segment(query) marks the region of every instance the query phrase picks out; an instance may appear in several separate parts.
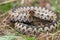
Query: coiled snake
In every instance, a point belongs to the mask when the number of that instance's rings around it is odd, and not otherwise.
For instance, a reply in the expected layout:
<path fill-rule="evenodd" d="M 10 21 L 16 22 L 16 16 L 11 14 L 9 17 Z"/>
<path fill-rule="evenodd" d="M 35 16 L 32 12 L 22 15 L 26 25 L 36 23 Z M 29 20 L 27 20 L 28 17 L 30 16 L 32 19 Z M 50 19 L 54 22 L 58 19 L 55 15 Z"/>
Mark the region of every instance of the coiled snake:
<path fill-rule="evenodd" d="M 9 13 L 10 16 L 6 18 L 3 20 L 4 24 L 8 22 L 10 22 L 12 24 L 13 23 L 14 24 L 14 28 L 18 31 L 25 34 L 31 34 L 38 35 L 42 30 L 47 31 L 51 31 L 55 29 L 56 29 L 57 21 L 58 20 L 57 17 L 58 19 L 57 13 L 44 7 L 15 7 L 17 8 L 13 8 Z"/>

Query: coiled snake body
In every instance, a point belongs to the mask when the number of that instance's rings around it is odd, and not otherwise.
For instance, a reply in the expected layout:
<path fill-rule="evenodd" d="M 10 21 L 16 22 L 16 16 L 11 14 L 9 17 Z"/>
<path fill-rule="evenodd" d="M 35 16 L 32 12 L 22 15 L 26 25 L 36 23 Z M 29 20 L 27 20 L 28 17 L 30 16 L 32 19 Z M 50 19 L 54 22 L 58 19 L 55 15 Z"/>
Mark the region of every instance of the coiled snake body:
<path fill-rule="evenodd" d="M 18 31 L 25 34 L 39 34 L 42 30 L 45 31 L 51 31 L 55 29 L 56 29 L 57 21 L 57 17 L 58 19 L 57 13 L 55 13 L 55 12 L 44 7 L 15 7 L 17 8 L 13 8 L 9 13 L 10 17 L 7 17 L 3 22 L 6 23 L 7 21 L 11 22 L 12 24 L 14 21 L 14 25 L 15 27 L 14 28 Z M 6 19 L 8 18 L 8 20 Z"/>

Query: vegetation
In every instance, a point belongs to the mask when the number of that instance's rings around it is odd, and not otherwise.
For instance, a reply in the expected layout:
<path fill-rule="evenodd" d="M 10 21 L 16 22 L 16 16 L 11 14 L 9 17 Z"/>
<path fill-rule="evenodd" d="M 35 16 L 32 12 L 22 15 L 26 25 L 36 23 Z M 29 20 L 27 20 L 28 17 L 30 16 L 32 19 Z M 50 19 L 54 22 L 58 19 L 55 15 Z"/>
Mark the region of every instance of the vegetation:
<path fill-rule="evenodd" d="M 0 5 L 0 10 L 4 12 L 4 13 L 11 9 L 12 7 L 11 3 L 7 3 L 7 4 Z"/>

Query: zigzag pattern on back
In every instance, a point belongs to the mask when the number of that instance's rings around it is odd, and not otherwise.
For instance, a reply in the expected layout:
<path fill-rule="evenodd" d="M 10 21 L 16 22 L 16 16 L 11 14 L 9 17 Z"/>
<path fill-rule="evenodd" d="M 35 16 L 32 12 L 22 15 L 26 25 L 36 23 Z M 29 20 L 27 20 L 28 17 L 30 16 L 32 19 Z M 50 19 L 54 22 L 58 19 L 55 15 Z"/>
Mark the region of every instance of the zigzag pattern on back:
<path fill-rule="evenodd" d="M 9 13 L 10 17 L 7 17 L 6 19 L 4 20 L 6 24 L 6 22 L 9 21 L 11 23 L 15 22 L 14 23 L 15 29 L 18 30 L 18 31 L 26 34 L 26 33 L 33 34 L 38 34 L 42 31 L 41 30 L 47 31 L 51 31 L 55 29 L 56 29 L 57 21 L 57 17 L 58 19 L 57 13 L 55 13 L 55 12 L 43 7 L 15 7 L 17 8 L 13 8 Z M 7 18 L 9 19 L 7 20 Z"/>

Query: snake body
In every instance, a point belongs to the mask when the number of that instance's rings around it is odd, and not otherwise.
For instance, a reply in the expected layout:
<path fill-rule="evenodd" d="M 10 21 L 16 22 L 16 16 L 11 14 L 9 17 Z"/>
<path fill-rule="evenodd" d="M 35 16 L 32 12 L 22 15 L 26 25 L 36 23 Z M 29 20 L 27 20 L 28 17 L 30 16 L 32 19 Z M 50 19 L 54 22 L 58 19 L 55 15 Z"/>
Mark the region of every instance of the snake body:
<path fill-rule="evenodd" d="M 11 21 L 14 22 L 14 26 L 16 26 L 14 28 L 20 32 L 26 34 L 39 34 L 42 30 L 47 31 L 51 31 L 55 29 L 56 29 L 57 21 L 57 17 L 58 19 L 57 13 L 55 13 L 55 12 L 44 7 L 15 7 L 17 8 L 13 8 L 10 12 L 9 11 L 10 17 L 8 18 L 11 23 Z M 6 22 L 7 20 L 8 19 L 3 20 Z"/>

